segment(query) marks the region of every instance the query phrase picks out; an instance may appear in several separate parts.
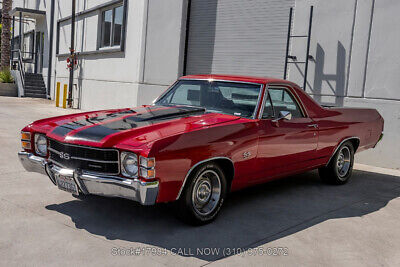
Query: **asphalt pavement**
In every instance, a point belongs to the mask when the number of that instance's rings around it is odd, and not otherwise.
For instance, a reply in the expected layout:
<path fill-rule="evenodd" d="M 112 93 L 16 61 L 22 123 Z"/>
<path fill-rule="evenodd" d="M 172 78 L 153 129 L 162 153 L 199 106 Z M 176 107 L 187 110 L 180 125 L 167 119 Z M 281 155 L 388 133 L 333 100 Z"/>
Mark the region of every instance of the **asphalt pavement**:
<path fill-rule="evenodd" d="M 170 205 L 164 204 L 146 207 L 127 200 L 98 197 L 90 197 L 84 200 L 75 199 L 70 194 L 59 190 L 43 175 L 25 172 L 16 155 L 20 149 L 20 131 L 26 124 L 41 118 L 77 112 L 54 107 L 54 102 L 40 99 L 0 97 L 0 266 L 45 266 L 49 265 L 68 266 L 84 265 L 89 266 L 109 265 L 134 266 L 301 266 L 400 266 L 400 171 L 357 164 L 350 182 L 342 186 L 332 186 L 321 183 L 316 170 L 231 194 L 216 221 L 206 226 L 196 227 L 187 226 L 173 216 Z"/>

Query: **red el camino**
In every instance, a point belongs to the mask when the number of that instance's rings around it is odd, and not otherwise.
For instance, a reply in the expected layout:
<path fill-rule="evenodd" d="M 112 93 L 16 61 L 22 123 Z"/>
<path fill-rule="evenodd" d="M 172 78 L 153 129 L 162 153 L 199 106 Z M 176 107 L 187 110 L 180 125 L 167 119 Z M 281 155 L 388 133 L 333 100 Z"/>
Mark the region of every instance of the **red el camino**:
<path fill-rule="evenodd" d="M 284 80 L 241 76 L 213 75 L 192 75 L 182 77 L 155 101 L 153 105 L 131 108 L 88 112 L 44 119 L 32 123 L 21 130 L 23 151 L 19 153 L 19 158 L 27 171 L 38 172 L 49 176 L 51 182 L 59 188 L 79 197 L 90 194 L 131 199 L 145 205 L 175 201 L 181 218 L 193 224 L 204 224 L 214 220 L 229 192 L 298 173 L 318 168 L 321 180 L 333 184 L 345 184 L 351 176 L 355 152 L 375 147 L 382 136 L 384 120 L 375 109 L 343 108 L 323 108 L 295 84 Z"/>

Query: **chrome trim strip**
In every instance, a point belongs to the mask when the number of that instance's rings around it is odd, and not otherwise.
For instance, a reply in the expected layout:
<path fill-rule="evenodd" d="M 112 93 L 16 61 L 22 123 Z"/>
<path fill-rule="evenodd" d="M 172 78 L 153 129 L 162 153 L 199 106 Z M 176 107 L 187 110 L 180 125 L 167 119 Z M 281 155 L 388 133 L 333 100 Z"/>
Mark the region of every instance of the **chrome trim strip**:
<path fill-rule="evenodd" d="M 61 152 L 58 151 L 50 147 L 48 147 L 48 150 L 59 155 L 60 155 Z"/>
<path fill-rule="evenodd" d="M 114 151 L 119 152 L 119 150 L 110 148 L 100 148 L 87 146 L 79 145 L 72 144 L 58 141 L 52 138 L 48 138 L 49 141 L 53 141 L 58 143 L 62 145 L 71 146 L 75 147 L 91 149 L 95 150 L 106 151 Z"/>
<path fill-rule="evenodd" d="M 258 118 L 259 118 L 261 111 L 262 108 L 263 110 L 263 106 L 260 107 L 260 105 L 262 105 L 261 101 L 264 101 L 265 96 L 265 92 L 264 87 L 266 90 L 265 84 L 263 84 L 260 86 L 260 90 L 256 106 L 254 112 L 252 116 L 252 119 L 256 119 Z M 257 118 L 256 118 L 257 114 L 257 111 L 259 111 L 258 116 Z M 264 89 L 264 93 L 263 95 L 263 91 Z M 263 96 L 264 94 L 264 98 Z"/>
<path fill-rule="evenodd" d="M 229 80 L 220 79 L 208 78 L 181 78 L 177 80 L 179 81 L 184 80 L 192 80 L 197 81 L 195 80 L 204 81 L 202 80 L 211 81 L 209 80 L 214 81 L 226 82 L 235 83 L 249 84 L 258 85 L 263 85 L 266 83 L 261 83 L 247 82 L 243 81 Z"/>
<path fill-rule="evenodd" d="M 234 164 L 232 160 L 230 158 L 226 157 L 215 157 L 211 158 L 198 162 L 190 168 L 188 172 L 185 177 L 178 194 L 176 200 L 178 200 L 182 192 L 188 178 L 193 170 L 198 166 L 204 163 L 214 160 L 221 159 L 225 159 L 229 160 L 232 164 L 234 167 Z"/>
<path fill-rule="evenodd" d="M 105 173 L 91 171 L 81 170 L 79 171 L 82 173 L 93 175 L 109 176 L 111 177 L 114 175 Z M 47 161 L 50 163 L 52 163 L 52 166 L 56 166 L 60 168 L 67 169 L 71 168 L 49 158 Z"/>
<path fill-rule="evenodd" d="M 72 156 L 69 158 L 73 159 L 85 161 L 88 161 L 100 163 L 119 163 L 119 161 L 107 161 L 97 160 L 86 158 L 84 158 Z"/>
<path fill-rule="evenodd" d="M 324 166 L 328 166 L 333 157 L 336 153 L 340 147 L 343 143 L 352 139 L 357 139 L 360 143 L 360 138 L 356 136 L 351 136 L 353 137 L 349 137 L 342 140 L 336 147 L 333 153 L 330 157 L 326 165 Z"/>
<path fill-rule="evenodd" d="M 105 173 L 92 171 L 86 170 L 82 170 L 81 169 L 82 173 L 94 175 L 108 176 L 112 176 L 117 175 L 120 173 L 114 174 L 116 173 Z M 56 161 L 49 158 L 47 161 L 53 164 L 66 169 L 70 168 Z"/>
<path fill-rule="evenodd" d="M 266 102 L 266 100 L 268 97 L 268 91 L 269 87 L 267 84 L 265 87 L 263 98 L 263 100 L 261 104 L 262 105 L 260 109 L 260 111 L 258 115 L 258 119 L 262 119 L 262 115 L 264 111 Z M 273 111 L 274 113 L 274 110 Z"/>

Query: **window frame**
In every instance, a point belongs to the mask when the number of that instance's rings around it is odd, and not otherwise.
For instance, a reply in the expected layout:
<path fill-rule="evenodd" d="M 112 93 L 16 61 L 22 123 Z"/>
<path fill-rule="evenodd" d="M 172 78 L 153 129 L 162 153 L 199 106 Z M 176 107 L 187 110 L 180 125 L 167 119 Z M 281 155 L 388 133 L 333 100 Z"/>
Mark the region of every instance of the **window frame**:
<path fill-rule="evenodd" d="M 97 15 L 97 35 L 96 46 L 94 49 L 77 52 L 80 55 L 88 55 L 97 54 L 112 53 L 125 52 L 126 32 L 127 21 L 128 3 L 129 0 L 108 0 L 107 2 L 99 4 L 93 7 L 83 11 L 76 13 L 76 21 L 78 21 L 84 16 L 91 14 Z M 108 9 L 114 6 L 120 6 L 123 5 L 122 31 L 121 38 L 121 42 L 120 46 L 112 47 L 108 47 L 100 48 L 101 26 L 101 11 Z M 71 23 L 71 15 L 66 17 L 58 19 L 56 27 L 56 57 L 67 57 L 71 54 L 68 52 L 64 52 L 60 53 L 60 34 L 61 24 L 66 22 Z"/>
<path fill-rule="evenodd" d="M 123 45 L 122 44 L 125 39 L 125 7 L 123 3 L 122 3 L 104 8 L 99 11 L 99 28 L 100 28 L 98 32 L 98 50 L 119 48 Z M 116 45 L 114 44 L 115 20 L 116 9 L 121 7 L 123 8 L 122 21 L 121 31 L 120 44 Z M 110 45 L 108 46 L 103 46 L 103 41 L 104 25 L 105 19 L 104 21 L 105 13 L 106 11 L 111 11 L 111 20 L 110 37 L 109 35 L 110 41 Z"/>
<path fill-rule="evenodd" d="M 297 94 L 296 94 L 292 91 L 294 90 L 291 86 L 287 85 L 283 85 L 277 84 L 279 85 L 270 84 L 272 85 L 267 85 L 266 88 L 262 105 L 262 109 L 260 112 L 260 119 L 265 120 L 274 119 L 278 118 L 271 98 L 269 93 L 269 89 L 280 89 L 286 91 L 291 97 L 297 106 L 300 110 L 302 117 L 299 118 L 307 118 L 308 116 L 302 103 L 298 98 Z M 269 100 L 272 108 L 273 114 L 272 118 L 263 118 L 263 115 L 267 99 Z"/>

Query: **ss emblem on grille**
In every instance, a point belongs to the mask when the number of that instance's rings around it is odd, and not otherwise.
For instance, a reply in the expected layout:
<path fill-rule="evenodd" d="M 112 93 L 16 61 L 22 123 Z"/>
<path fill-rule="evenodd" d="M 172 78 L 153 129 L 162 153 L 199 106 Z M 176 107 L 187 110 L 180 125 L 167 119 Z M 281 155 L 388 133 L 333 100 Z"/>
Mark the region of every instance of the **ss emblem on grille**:
<path fill-rule="evenodd" d="M 59 156 L 61 159 L 70 160 L 70 155 L 68 153 L 60 152 Z"/>

